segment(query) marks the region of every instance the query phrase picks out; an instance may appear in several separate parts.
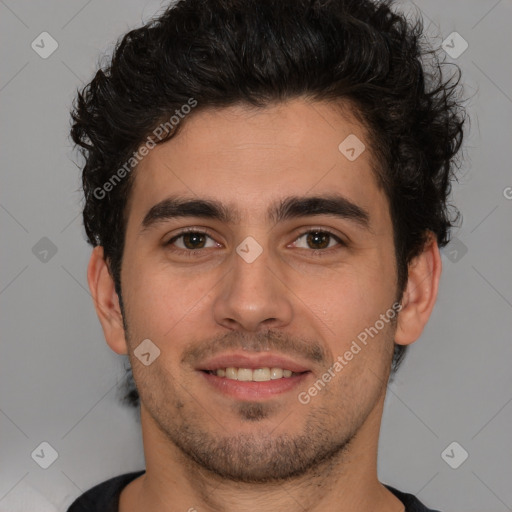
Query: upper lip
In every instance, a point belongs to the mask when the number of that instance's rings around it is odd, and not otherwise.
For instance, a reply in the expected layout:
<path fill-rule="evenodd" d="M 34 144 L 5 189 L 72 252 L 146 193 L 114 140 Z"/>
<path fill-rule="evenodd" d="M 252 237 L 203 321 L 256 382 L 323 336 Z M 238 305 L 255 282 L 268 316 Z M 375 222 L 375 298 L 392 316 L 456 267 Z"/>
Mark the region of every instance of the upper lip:
<path fill-rule="evenodd" d="M 278 368 L 287 369 L 297 373 L 311 371 L 308 367 L 283 355 L 267 353 L 253 353 L 252 355 L 237 353 L 228 353 L 215 356 L 202 362 L 197 366 L 196 370 L 216 370 L 220 368 L 226 368 L 230 367 L 254 369 L 269 367 L 267 368 Z"/>

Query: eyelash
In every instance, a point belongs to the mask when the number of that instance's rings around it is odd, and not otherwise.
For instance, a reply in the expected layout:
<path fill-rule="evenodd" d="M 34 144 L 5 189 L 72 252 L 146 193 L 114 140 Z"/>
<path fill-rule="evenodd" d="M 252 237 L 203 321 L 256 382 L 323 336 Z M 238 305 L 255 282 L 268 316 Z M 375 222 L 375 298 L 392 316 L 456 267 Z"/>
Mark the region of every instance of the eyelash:
<path fill-rule="evenodd" d="M 313 233 L 317 233 L 326 234 L 333 238 L 341 247 L 346 247 L 347 245 L 341 238 L 328 229 L 324 228 L 314 228 L 303 232 L 296 237 L 294 241 L 295 241 L 306 235 Z M 167 241 L 164 245 L 167 247 L 171 247 L 174 242 L 186 234 L 194 234 L 205 235 L 213 240 L 213 238 L 208 231 L 201 231 L 191 228 L 182 231 Z M 185 255 L 188 257 L 195 257 L 200 256 L 204 249 L 188 250 L 171 248 L 171 251 L 180 254 Z M 309 251 L 313 256 L 320 257 L 327 253 L 329 254 L 334 250 L 339 250 L 339 247 L 333 247 L 326 249 L 310 249 Z"/>

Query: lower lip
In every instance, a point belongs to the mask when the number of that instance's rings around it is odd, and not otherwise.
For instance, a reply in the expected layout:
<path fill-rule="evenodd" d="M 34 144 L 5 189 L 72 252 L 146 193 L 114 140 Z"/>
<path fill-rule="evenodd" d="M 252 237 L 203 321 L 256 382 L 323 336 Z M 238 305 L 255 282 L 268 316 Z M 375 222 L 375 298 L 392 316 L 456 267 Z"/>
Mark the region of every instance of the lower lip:
<path fill-rule="evenodd" d="M 300 374 L 273 380 L 260 382 L 250 381 L 240 381 L 217 376 L 203 371 L 200 372 L 209 384 L 226 395 L 242 400 L 250 400 L 270 398 L 276 395 L 284 393 L 298 387 L 308 376 L 311 372 L 305 372 Z"/>

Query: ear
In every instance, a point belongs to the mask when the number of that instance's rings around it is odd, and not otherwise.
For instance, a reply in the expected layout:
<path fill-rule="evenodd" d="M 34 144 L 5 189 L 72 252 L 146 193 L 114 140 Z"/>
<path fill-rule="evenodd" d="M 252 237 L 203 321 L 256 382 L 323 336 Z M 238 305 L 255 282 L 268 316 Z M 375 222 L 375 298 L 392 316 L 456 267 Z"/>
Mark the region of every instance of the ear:
<path fill-rule="evenodd" d="M 419 338 L 432 312 L 437 296 L 438 288 L 442 267 L 441 259 L 435 235 L 430 232 L 422 253 L 413 259 L 408 266 L 408 279 L 402 300 L 402 308 L 399 313 L 395 341 L 398 345 L 409 345 Z"/>
<path fill-rule="evenodd" d="M 119 354 L 126 354 L 128 353 L 123 324 L 122 314 L 114 284 L 104 257 L 103 246 L 98 246 L 93 249 L 88 267 L 87 278 L 96 311 L 102 327 L 107 343 L 113 351 Z"/>

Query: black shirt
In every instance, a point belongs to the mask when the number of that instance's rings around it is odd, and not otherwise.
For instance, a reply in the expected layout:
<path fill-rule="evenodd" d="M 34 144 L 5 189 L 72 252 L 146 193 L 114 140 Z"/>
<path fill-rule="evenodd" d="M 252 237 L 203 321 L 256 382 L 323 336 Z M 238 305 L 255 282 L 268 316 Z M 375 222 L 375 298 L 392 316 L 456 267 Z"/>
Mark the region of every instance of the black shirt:
<path fill-rule="evenodd" d="M 146 471 L 140 471 L 132 473 L 124 474 L 101 483 L 91 489 L 76 499 L 66 512 L 118 512 L 120 494 L 124 487 L 132 481 L 144 473 Z M 405 512 L 440 512 L 426 508 L 414 495 L 401 492 L 387 485 L 384 485 L 405 505 Z"/>

